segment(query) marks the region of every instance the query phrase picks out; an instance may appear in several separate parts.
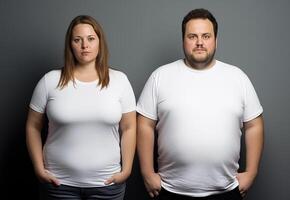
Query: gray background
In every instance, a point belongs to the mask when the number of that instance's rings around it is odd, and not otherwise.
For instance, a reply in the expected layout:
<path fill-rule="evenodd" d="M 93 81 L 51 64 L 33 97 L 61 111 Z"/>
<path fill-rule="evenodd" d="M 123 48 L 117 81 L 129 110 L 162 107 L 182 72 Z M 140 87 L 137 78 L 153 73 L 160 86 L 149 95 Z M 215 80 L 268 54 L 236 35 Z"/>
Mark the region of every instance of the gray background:
<path fill-rule="evenodd" d="M 25 145 L 25 123 L 28 106 L 34 86 L 45 72 L 62 66 L 63 49 L 65 32 L 72 18 L 80 14 L 87 14 L 93 16 L 102 24 L 109 44 L 111 65 L 127 74 L 133 86 L 137 99 L 146 80 L 152 71 L 159 66 L 183 57 L 181 34 L 181 22 L 184 15 L 191 9 L 203 7 L 212 11 L 219 23 L 219 28 L 217 58 L 221 60 L 238 66 L 247 73 L 254 85 L 264 108 L 265 128 L 265 147 L 259 174 L 254 185 L 248 195 L 247 200 L 258 200 L 289 199 L 290 175 L 289 177 L 290 152 L 289 141 L 290 137 L 289 118 L 289 106 L 290 98 L 289 89 L 290 81 L 288 77 L 290 71 L 288 62 L 290 54 L 289 45 L 289 38 L 290 0 L 271 0 L 259 1 L 247 0 L 239 1 L 227 0 L 211 1 L 179 0 L 87 0 L 83 1 L 71 0 L 27 0 L 23 1 L 9 0 L 0 0 L 0 85 L 1 89 L 0 118 L 1 133 L 0 138 L 0 195 L 9 195 L 9 199 L 37 199 L 37 184 L 27 152 Z M 139 172 L 139 167 L 136 159 L 132 175 L 128 181 L 126 199 L 148 199 Z M 8 193 L 8 188 L 15 189 L 14 193 Z M 16 191 L 21 188 L 25 191 L 21 193 Z"/>

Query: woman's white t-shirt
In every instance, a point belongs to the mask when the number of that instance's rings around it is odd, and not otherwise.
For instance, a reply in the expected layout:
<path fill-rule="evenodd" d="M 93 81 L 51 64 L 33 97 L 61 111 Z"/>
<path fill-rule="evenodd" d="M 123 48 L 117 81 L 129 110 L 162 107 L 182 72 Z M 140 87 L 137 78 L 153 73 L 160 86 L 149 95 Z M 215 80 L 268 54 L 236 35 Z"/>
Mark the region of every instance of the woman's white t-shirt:
<path fill-rule="evenodd" d="M 48 72 L 38 83 L 33 93 L 30 105 L 30 108 L 40 113 L 46 113 L 49 121 L 48 128 L 48 134 L 43 151 L 45 167 L 50 172 L 63 184 L 72 186 L 85 187 L 95 187 L 104 186 L 104 181 L 106 180 L 121 169 L 120 162 L 121 153 L 120 148 L 119 123 L 123 113 L 131 112 L 135 110 L 135 99 L 133 90 L 125 74 L 119 71 L 109 69 L 110 80 L 109 85 L 101 90 L 97 80 L 92 82 L 70 81 L 67 86 L 62 89 L 57 87 L 60 78 L 61 70 L 55 70 Z"/>

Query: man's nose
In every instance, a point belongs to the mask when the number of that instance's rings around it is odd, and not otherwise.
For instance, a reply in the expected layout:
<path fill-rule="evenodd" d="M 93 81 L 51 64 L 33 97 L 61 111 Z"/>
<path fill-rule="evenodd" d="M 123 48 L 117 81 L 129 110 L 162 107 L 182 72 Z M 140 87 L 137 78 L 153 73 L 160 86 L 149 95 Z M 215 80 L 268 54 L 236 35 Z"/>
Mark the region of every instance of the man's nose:
<path fill-rule="evenodd" d="M 198 39 L 197 37 L 196 43 L 198 46 L 202 46 L 203 45 L 203 41 L 201 37 L 199 37 Z"/>

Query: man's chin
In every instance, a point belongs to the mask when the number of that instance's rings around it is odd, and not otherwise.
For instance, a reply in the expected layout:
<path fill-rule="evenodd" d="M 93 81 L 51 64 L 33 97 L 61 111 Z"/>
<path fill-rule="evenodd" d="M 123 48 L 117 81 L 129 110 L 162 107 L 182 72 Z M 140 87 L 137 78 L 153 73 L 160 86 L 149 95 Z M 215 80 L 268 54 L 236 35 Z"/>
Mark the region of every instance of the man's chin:
<path fill-rule="evenodd" d="M 191 57 L 190 62 L 199 64 L 203 64 L 204 62 L 204 64 L 208 63 L 208 58 L 206 57 L 194 57 L 196 58 L 192 58 Z"/>

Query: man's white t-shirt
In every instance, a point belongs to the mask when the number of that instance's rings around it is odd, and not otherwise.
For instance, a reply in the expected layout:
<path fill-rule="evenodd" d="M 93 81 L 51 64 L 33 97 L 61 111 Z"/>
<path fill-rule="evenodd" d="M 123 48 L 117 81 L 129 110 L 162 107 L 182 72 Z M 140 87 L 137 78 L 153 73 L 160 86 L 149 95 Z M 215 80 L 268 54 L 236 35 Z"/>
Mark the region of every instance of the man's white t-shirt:
<path fill-rule="evenodd" d="M 30 104 L 30 108 L 40 113 L 46 113 L 49 121 L 49 129 L 43 152 L 45 166 L 56 178 L 60 180 L 61 184 L 80 187 L 96 187 L 105 186 L 104 181 L 111 177 L 115 173 L 121 171 L 120 160 L 120 147 L 119 124 L 123 113 L 134 111 L 136 107 L 134 94 L 131 86 L 125 74 L 115 70 L 109 69 L 110 80 L 109 85 L 103 89 L 98 85 L 98 81 L 88 82 L 82 82 L 76 79 L 74 84 L 72 80 L 62 89 L 57 87 L 60 78 L 61 70 L 55 70 L 48 72 L 38 83 L 34 91 Z"/>
<path fill-rule="evenodd" d="M 247 76 L 238 68 L 216 60 L 214 67 L 204 70 L 195 70 L 185 65 L 184 60 L 179 60 L 163 66 L 154 71 L 145 85 L 137 104 L 137 112 L 157 122 L 156 128 L 158 133 L 158 163 L 159 173 L 161 177 L 161 184 L 163 188 L 174 193 L 197 197 L 207 196 L 231 190 L 238 186 L 238 182 L 236 178 L 237 172 L 239 165 L 241 129 L 244 122 L 250 121 L 260 115 L 263 110 L 253 86 Z"/>

